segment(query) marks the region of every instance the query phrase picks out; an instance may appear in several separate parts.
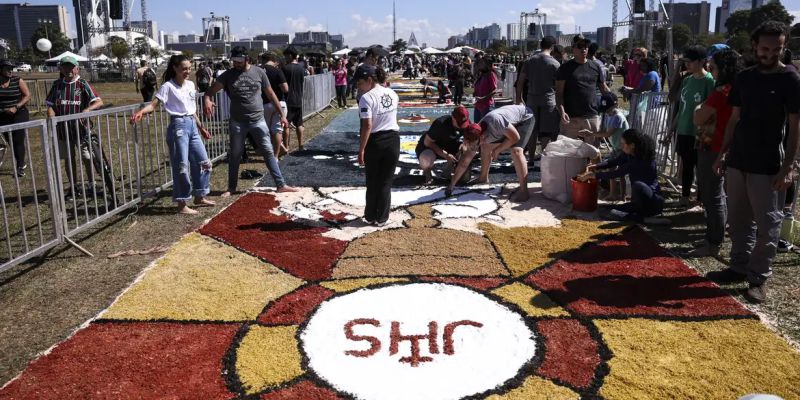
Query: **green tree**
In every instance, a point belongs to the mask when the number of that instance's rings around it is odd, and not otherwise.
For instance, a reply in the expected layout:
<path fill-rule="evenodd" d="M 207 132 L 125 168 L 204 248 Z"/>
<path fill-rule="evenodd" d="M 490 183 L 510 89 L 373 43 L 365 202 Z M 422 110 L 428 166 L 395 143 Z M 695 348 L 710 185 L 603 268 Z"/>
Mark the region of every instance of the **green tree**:
<path fill-rule="evenodd" d="M 771 20 L 780 22 L 790 26 L 794 20 L 793 16 L 787 12 L 786 8 L 779 2 L 771 2 L 760 7 L 750 10 L 737 11 L 730 15 L 725 24 L 727 31 L 727 36 L 730 38 L 735 36 L 740 32 L 744 32 L 749 33 L 756 29 L 762 23 Z"/>
<path fill-rule="evenodd" d="M 727 30 L 727 36 L 730 38 L 734 36 L 739 32 L 750 32 L 750 20 L 751 10 L 741 10 L 733 13 L 729 16 L 725 23 L 725 26 Z"/>
<path fill-rule="evenodd" d="M 629 55 L 629 38 L 625 38 L 617 42 L 615 49 L 616 54 L 626 55 L 625 56 Z M 643 47 L 644 43 L 638 40 L 633 40 L 633 47 Z"/>
<path fill-rule="evenodd" d="M 788 47 L 796 54 L 800 53 L 800 23 L 796 23 L 792 28 L 790 34 L 791 37 L 789 41 Z"/>
<path fill-rule="evenodd" d="M 508 47 L 506 42 L 502 40 L 496 40 L 485 50 L 489 53 L 499 54 L 500 53 L 508 53 L 509 51 L 509 47 Z"/>
<path fill-rule="evenodd" d="M 194 56 L 194 52 L 191 50 L 186 49 L 188 50 L 183 50 L 182 53 L 184 56 L 191 60 Z"/>
<path fill-rule="evenodd" d="M 722 35 L 712 34 L 707 35 L 699 35 L 692 37 L 689 44 L 692 45 L 700 45 L 706 47 L 708 47 L 714 44 L 722 43 L 726 43 L 726 38 Z"/>
<path fill-rule="evenodd" d="M 745 54 L 751 52 L 751 42 L 749 33 L 745 31 L 740 31 L 728 39 L 728 45 L 736 51 L 741 54 Z"/>
<path fill-rule="evenodd" d="M 685 24 L 677 24 L 673 26 L 673 47 L 676 52 L 678 52 L 690 45 L 697 44 L 699 39 L 698 36 L 693 35 L 690 28 Z M 654 49 L 648 49 L 651 50 L 656 50 L 667 51 L 667 38 L 668 28 L 663 27 L 658 29 L 654 32 L 653 43 Z"/>
<path fill-rule="evenodd" d="M 37 41 L 42 38 L 48 38 L 52 44 L 52 47 L 50 53 L 55 56 L 71 49 L 71 42 L 69 38 L 61 32 L 57 26 L 53 24 L 40 24 L 31 37 L 30 45 L 36 54 L 42 57 L 47 56 L 48 52 L 39 52 L 35 45 Z"/>
<path fill-rule="evenodd" d="M 401 53 L 405 51 L 407 48 L 407 42 L 401 38 L 396 40 L 395 40 L 390 47 L 390 51 L 395 52 Z"/>
<path fill-rule="evenodd" d="M 138 57 L 146 57 L 149 53 L 149 45 L 146 38 L 142 37 L 138 37 L 134 39 L 134 43 L 131 47 L 131 53 Z"/>
<path fill-rule="evenodd" d="M 113 57 L 117 59 L 120 69 L 124 69 L 124 65 L 123 63 L 130 55 L 131 50 L 126 40 L 120 37 L 112 36 L 109 40 L 109 45 L 111 49 L 111 53 Z"/>

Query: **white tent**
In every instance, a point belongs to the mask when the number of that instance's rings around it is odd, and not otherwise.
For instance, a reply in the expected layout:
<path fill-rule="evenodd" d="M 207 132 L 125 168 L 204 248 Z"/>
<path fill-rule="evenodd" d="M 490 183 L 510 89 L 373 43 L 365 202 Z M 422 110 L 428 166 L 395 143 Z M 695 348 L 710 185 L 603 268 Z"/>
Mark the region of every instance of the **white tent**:
<path fill-rule="evenodd" d="M 462 52 L 462 47 L 456 47 L 446 51 L 447 54 L 461 54 Z"/>
<path fill-rule="evenodd" d="M 55 57 L 45 60 L 48 62 L 58 62 L 63 58 L 68 56 L 72 56 L 73 57 L 79 62 L 85 62 L 89 61 L 88 58 L 75 54 L 69 51 L 67 51 Z"/>
<path fill-rule="evenodd" d="M 98 56 L 93 58 L 94 61 L 106 61 L 110 60 L 110 58 L 104 54 L 102 54 Z"/>
<path fill-rule="evenodd" d="M 429 47 L 421 51 L 426 54 L 443 54 L 446 53 L 442 51 L 435 48 Z"/>
<path fill-rule="evenodd" d="M 352 50 L 348 48 L 346 48 L 332 53 L 332 55 L 337 56 L 344 56 L 349 55 L 349 54 Z"/>
<path fill-rule="evenodd" d="M 412 50 L 405 50 L 403 53 L 403 55 L 415 55 L 418 53 Z"/>

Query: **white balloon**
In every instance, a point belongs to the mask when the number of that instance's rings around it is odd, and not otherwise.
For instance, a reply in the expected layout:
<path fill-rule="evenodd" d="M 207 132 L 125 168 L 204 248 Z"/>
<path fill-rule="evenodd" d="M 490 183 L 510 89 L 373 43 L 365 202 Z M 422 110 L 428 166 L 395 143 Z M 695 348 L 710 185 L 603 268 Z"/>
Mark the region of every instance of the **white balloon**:
<path fill-rule="evenodd" d="M 36 46 L 39 51 L 45 52 L 49 51 L 52 47 L 52 42 L 45 38 L 41 38 L 36 42 Z"/>

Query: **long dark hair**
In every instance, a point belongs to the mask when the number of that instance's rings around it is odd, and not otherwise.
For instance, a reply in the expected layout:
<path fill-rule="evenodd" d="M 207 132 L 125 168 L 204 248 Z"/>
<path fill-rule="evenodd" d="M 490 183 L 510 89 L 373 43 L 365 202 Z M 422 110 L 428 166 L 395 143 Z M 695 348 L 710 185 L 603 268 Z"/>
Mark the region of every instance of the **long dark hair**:
<path fill-rule="evenodd" d="M 629 129 L 623 133 L 622 137 L 624 141 L 630 145 L 634 145 L 634 157 L 647 161 L 651 161 L 655 159 L 655 144 L 652 138 L 643 134 L 639 129 Z"/>
<path fill-rule="evenodd" d="M 176 77 L 175 67 L 180 65 L 184 61 L 188 61 L 188 59 L 185 55 L 179 54 L 181 55 L 172 55 L 169 60 L 166 70 L 162 77 L 162 82 L 166 83 Z"/>
<path fill-rule="evenodd" d="M 718 71 L 716 83 L 716 87 L 720 87 L 728 84 L 732 84 L 736 76 L 743 68 L 743 63 L 741 58 L 738 53 L 731 49 L 728 49 L 715 53 L 712 57 Z"/>

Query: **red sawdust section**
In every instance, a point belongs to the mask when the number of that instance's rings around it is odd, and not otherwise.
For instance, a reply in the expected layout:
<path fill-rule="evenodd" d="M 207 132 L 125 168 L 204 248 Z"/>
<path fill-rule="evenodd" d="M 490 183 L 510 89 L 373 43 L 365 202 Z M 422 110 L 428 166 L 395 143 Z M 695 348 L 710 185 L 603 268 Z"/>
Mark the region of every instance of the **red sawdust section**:
<path fill-rule="evenodd" d="M 328 400 L 343 399 L 343 397 L 338 396 L 335 392 L 329 389 L 320 387 L 309 381 L 305 380 L 306 381 L 301 381 L 291 387 L 262 395 L 260 400 Z"/>
<path fill-rule="evenodd" d="M 587 328 L 576 320 L 543 320 L 536 323 L 545 341 L 545 359 L 537 371 L 538 374 L 546 378 L 555 379 L 581 389 L 587 388 L 592 382 L 596 369 L 601 362 L 596 341 L 592 338 Z"/>
<path fill-rule="evenodd" d="M 334 213 L 328 210 L 324 210 L 320 212 L 320 214 L 326 222 L 337 223 L 347 222 L 347 218 L 348 214 L 342 212 Z"/>
<path fill-rule="evenodd" d="M 88 398 L 109 399 L 149 399 L 182 398 L 225 399 L 233 397 L 228 391 L 221 374 L 222 359 L 240 325 L 200 324 L 135 323 L 114 324 L 104 323 L 91 325 L 54 349 L 52 353 L 34 361 L 18 380 L 14 381 L 0 393 L 0 398 L 51 399 L 84 399 Z"/>
<path fill-rule="evenodd" d="M 616 315 L 639 316 L 691 317 L 747 316 L 753 315 L 728 295 L 678 259 L 670 256 L 652 239 L 637 227 L 599 245 L 585 249 L 527 277 L 525 281 L 543 289 L 547 295 L 572 310 L 585 316 L 601 316 Z"/>
<path fill-rule="evenodd" d="M 271 326 L 280 325 L 299 325 L 305 322 L 311 312 L 320 304 L 335 294 L 335 292 L 318 285 L 312 285 L 297 290 L 282 297 L 269 305 L 265 312 L 259 316 L 258 322 Z"/>
<path fill-rule="evenodd" d="M 474 289 L 484 291 L 490 290 L 498 287 L 505 283 L 508 279 L 506 278 L 467 278 L 445 277 L 420 277 L 419 280 L 425 282 L 434 282 L 447 283 L 464 286 Z"/>
<path fill-rule="evenodd" d="M 200 229 L 200 233 L 213 237 L 265 260 L 279 268 L 297 277 L 308 280 L 322 280 L 330 277 L 334 261 L 342 254 L 347 246 L 346 242 L 321 236 L 328 228 L 310 227 L 291 221 L 285 216 L 277 216 L 271 213 L 280 204 L 272 195 L 252 193 L 244 196 L 216 217 L 207 225 Z"/>

